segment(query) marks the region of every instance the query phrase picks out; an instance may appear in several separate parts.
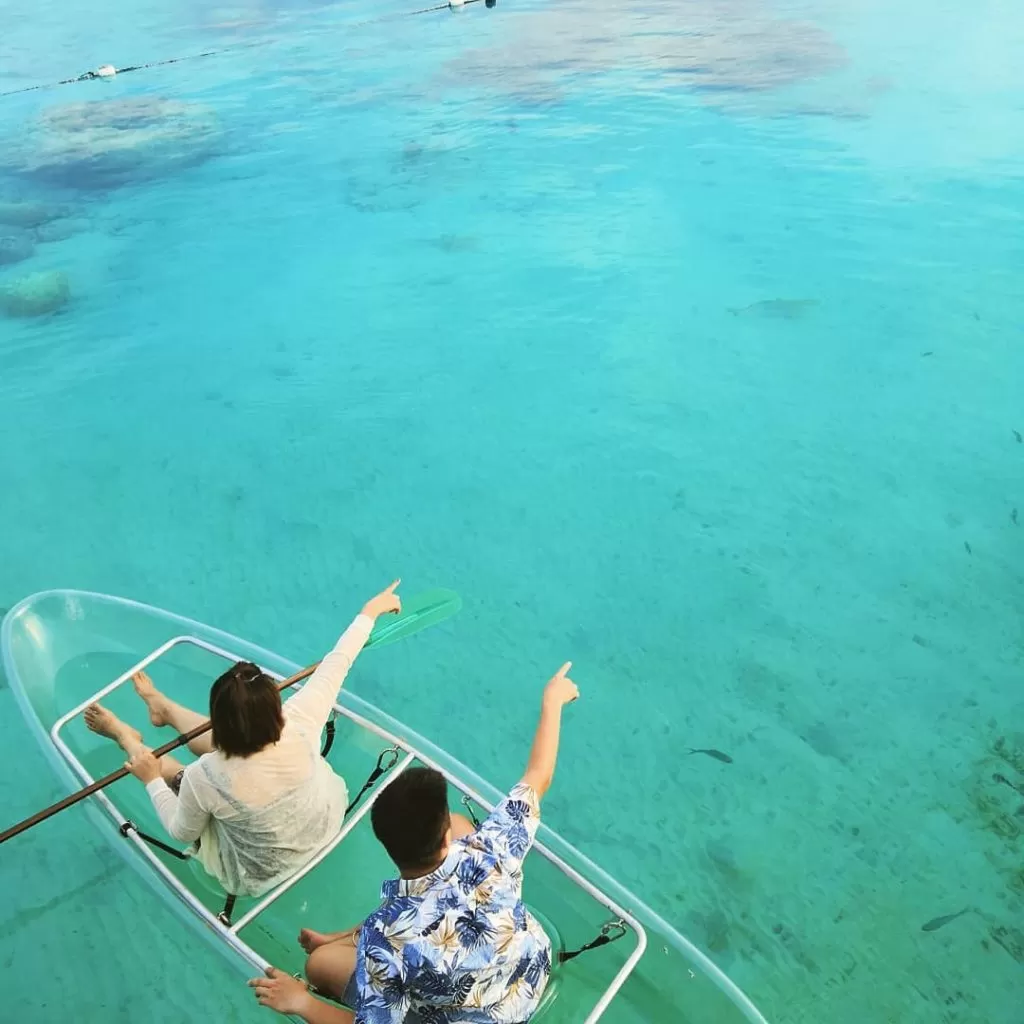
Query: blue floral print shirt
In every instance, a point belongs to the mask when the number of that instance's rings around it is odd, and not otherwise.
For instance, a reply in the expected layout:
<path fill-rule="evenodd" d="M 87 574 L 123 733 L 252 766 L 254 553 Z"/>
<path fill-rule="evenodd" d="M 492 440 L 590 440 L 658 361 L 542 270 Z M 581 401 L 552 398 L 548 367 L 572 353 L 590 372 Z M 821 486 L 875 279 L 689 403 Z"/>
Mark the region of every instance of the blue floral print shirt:
<path fill-rule="evenodd" d="M 474 834 L 454 843 L 444 861 L 432 874 L 412 880 L 389 880 L 382 885 L 382 904 L 361 927 L 357 956 L 357 1024 L 400 1024 L 407 1018 L 426 1024 L 520 1024 L 529 1020 L 538 1005 L 551 972 L 551 940 L 522 903 L 522 863 L 533 842 L 540 820 L 537 794 L 526 783 L 518 783 Z"/>

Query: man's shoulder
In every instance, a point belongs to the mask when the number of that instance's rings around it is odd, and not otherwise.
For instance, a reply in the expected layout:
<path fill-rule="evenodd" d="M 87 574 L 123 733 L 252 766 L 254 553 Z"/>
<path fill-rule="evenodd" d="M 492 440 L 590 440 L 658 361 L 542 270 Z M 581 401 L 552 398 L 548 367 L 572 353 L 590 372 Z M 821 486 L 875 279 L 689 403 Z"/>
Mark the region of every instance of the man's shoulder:
<path fill-rule="evenodd" d="M 516 784 L 509 792 L 505 799 L 508 815 L 514 819 L 521 821 L 528 817 L 540 817 L 540 802 L 537 792 L 529 783 L 524 780 Z"/>
<path fill-rule="evenodd" d="M 521 782 L 514 786 L 490 814 L 477 833 L 482 838 L 501 856 L 511 856 L 516 859 L 524 857 L 532 842 L 540 822 L 540 806 L 537 792 L 526 782 Z"/>
<path fill-rule="evenodd" d="M 540 820 L 540 803 L 538 795 L 531 785 L 525 781 L 519 781 L 507 794 L 497 806 L 491 816 L 507 826 L 519 825 Z"/>

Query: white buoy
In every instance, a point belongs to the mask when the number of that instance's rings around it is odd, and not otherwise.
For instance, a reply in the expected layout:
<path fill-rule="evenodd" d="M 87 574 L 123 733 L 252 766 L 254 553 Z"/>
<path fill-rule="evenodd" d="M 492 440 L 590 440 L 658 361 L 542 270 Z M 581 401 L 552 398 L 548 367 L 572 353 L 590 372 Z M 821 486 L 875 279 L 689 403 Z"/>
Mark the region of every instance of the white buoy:
<path fill-rule="evenodd" d="M 466 0 L 449 0 L 449 5 L 450 9 L 456 9 L 464 7 Z"/>
<path fill-rule="evenodd" d="M 104 78 L 111 78 L 115 76 L 117 72 L 116 68 L 113 65 L 107 64 L 99 67 L 95 73 L 97 77 Z"/>

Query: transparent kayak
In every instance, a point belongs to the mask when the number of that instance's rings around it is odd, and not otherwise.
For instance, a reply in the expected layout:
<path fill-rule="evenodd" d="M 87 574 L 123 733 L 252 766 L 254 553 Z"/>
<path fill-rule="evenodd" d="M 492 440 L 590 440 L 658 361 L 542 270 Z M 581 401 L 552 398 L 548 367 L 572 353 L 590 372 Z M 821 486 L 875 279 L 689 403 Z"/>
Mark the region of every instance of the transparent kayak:
<path fill-rule="evenodd" d="M 393 867 L 371 833 L 369 813 L 376 795 L 408 764 L 426 764 L 441 770 L 451 782 L 453 809 L 481 817 L 500 799 L 501 793 L 441 749 L 345 689 L 336 708 L 335 739 L 327 757 L 354 794 L 379 765 L 378 777 L 347 815 L 341 831 L 307 866 L 266 895 L 232 902 L 195 860 L 180 858 L 144 840 L 144 834 L 167 841 L 143 787 L 129 780 L 90 796 L 91 815 L 115 849 L 237 965 L 242 980 L 272 964 L 293 974 L 302 971 L 304 954 L 294 941 L 300 927 L 341 928 L 357 922 L 378 904 L 380 880 L 394 875 Z M 131 673 L 144 666 L 174 699 L 199 708 L 206 707 L 210 682 L 235 660 L 253 660 L 279 680 L 294 674 L 299 666 L 269 651 L 201 623 L 126 599 L 75 590 L 55 590 L 32 595 L 11 609 L 3 621 L 0 637 L 5 674 L 24 715 L 60 776 L 75 790 L 120 767 L 124 758 L 114 745 L 87 731 L 81 711 L 97 698 L 136 725 L 140 708 L 129 683 Z M 557 964 L 535 1020 L 541 1024 L 692 1024 L 767 1023 L 748 997 L 696 947 L 571 845 L 543 825 L 525 871 L 525 900 L 551 936 L 556 952 L 571 954 L 599 939 L 594 947 Z M 174 754 L 186 763 L 192 756 L 184 748 Z M 144 737 L 156 746 L 156 730 Z"/>

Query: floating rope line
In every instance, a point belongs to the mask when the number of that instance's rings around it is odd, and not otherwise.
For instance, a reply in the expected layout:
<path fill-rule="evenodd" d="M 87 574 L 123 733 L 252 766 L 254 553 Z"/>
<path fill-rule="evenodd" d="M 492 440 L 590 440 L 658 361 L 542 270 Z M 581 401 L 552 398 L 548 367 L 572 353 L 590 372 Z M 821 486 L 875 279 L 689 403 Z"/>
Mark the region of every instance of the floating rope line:
<path fill-rule="evenodd" d="M 55 82 L 37 84 L 0 93 L 0 98 L 58 87 L 98 79 L 108 79 L 131 72 L 145 70 L 265 46 L 277 41 L 279 37 L 247 43 L 240 43 L 209 51 L 119 68 L 106 64 L 77 76 Z M 406 18 L 448 10 L 453 11 L 481 2 L 481 0 L 448 0 L 434 6 L 380 17 L 353 24 L 349 28 L 360 28 L 400 18 Z M 487 8 L 495 8 L 497 0 L 483 0 Z"/>

